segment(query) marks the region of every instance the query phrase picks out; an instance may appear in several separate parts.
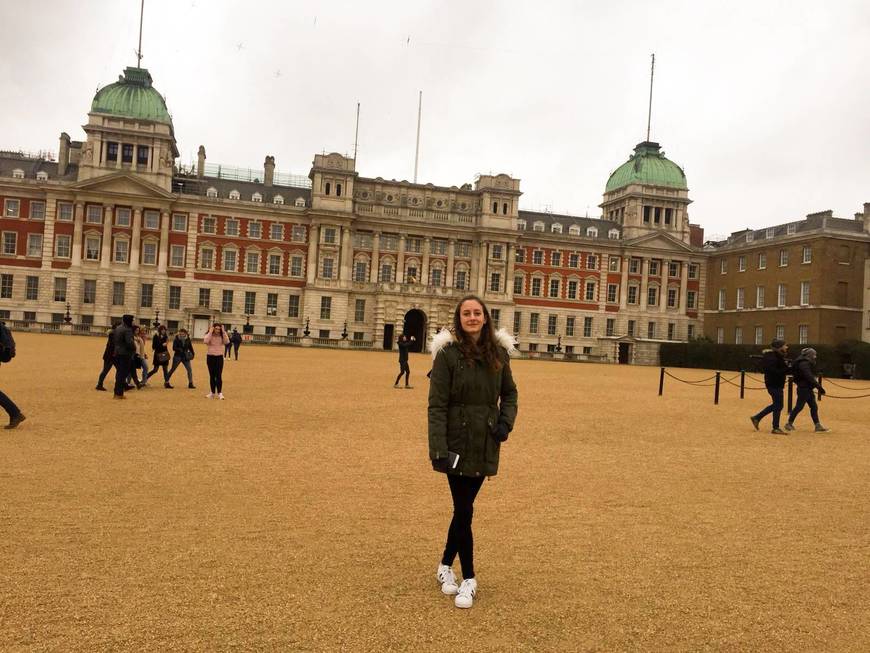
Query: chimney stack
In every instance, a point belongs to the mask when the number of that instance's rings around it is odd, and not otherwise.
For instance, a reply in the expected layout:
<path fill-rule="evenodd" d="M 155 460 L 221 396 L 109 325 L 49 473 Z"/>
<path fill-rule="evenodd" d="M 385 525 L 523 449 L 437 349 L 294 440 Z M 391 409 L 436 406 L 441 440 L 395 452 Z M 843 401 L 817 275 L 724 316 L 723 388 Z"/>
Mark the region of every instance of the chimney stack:
<path fill-rule="evenodd" d="M 275 161 L 274 156 L 267 155 L 265 159 L 264 166 L 264 185 L 270 188 L 273 184 L 274 173 L 275 165 Z"/>
<path fill-rule="evenodd" d="M 70 156 L 70 137 L 66 132 L 62 132 L 59 139 L 58 160 L 58 176 L 62 176 L 66 174 L 66 171 L 69 164 Z"/>
<path fill-rule="evenodd" d="M 206 158 L 206 152 L 204 146 L 200 145 L 198 149 L 197 170 L 197 178 L 203 178 L 204 174 L 204 169 Z"/>
<path fill-rule="evenodd" d="M 864 231 L 870 233 L 870 203 L 864 203 L 863 207 L 864 209 L 863 217 L 864 227 Z"/>

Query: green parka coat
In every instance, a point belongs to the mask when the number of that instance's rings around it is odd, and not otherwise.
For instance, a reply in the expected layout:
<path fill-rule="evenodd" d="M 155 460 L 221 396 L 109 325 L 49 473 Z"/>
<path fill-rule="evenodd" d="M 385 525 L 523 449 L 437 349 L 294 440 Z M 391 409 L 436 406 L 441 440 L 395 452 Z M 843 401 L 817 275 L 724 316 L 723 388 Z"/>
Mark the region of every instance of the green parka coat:
<path fill-rule="evenodd" d="M 513 348 L 513 339 L 504 329 L 496 333 L 503 365 L 499 371 L 493 371 L 478 362 L 464 359 L 452 334 L 443 329 L 434 339 L 432 345 L 434 360 L 430 380 L 428 412 L 429 457 L 433 460 L 446 457 L 449 450 L 459 455 L 459 465 L 446 473 L 468 476 L 492 476 L 497 474 L 499 461 L 500 443 L 493 434 L 498 424 L 503 424 L 508 432 L 512 430 L 517 412 L 517 389 L 512 376 L 508 351 Z"/>

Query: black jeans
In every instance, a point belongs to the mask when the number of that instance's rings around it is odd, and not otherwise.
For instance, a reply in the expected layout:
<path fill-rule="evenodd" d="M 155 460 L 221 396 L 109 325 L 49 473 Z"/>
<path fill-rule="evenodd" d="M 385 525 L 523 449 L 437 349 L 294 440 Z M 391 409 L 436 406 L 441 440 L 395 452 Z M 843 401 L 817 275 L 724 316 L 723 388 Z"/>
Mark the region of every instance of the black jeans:
<path fill-rule="evenodd" d="M 767 415 L 773 413 L 773 428 L 779 428 L 780 424 L 780 417 L 784 402 L 784 392 L 783 388 L 774 388 L 768 387 L 767 390 L 772 400 L 772 403 L 755 415 L 756 420 L 760 420 Z"/>
<path fill-rule="evenodd" d="M 817 402 L 812 388 L 797 387 L 797 400 L 793 409 L 789 415 L 788 422 L 793 425 L 795 417 L 802 411 L 805 404 L 809 405 L 811 417 L 815 425 L 819 423 Z"/>
<path fill-rule="evenodd" d="M 463 579 L 469 579 L 475 576 L 473 557 L 473 535 L 472 531 L 473 503 L 481 487 L 485 477 L 471 477 L 451 475 L 447 474 L 454 506 L 453 517 L 449 527 L 446 545 L 442 558 L 442 564 L 450 566 L 458 553 L 460 559 Z"/>
<path fill-rule="evenodd" d="M 14 402 L 4 393 L 0 390 L 0 404 L 3 408 L 8 414 L 11 419 L 16 417 L 20 414 L 20 410 Z"/>
<path fill-rule="evenodd" d="M 408 361 L 400 361 L 400 372 L 395 381 L 394 385 L 398 385 L 399 381 L 404 374 L 405 377 L 405 385 L 408 386 L 409 382 L 410 369 Z"/>
<path fill-rule="evenodd" d="M 222 393 L 222 372 L 224 364 L 223 356 L 219 355 L 207 355 L 206 360 L 209 373 L 209 380 L 211 393 Z"/>
<path fill-rule="evenodd" d="M 116 370 L 115 379 L 114 394 L 117 396 L 123 396 L 127 381 L 132 365 L 132 356 L 116 356 L 114 362 Z"/>
<path fill-rule="evenodd" d="M 165 384 L 169 382 L 168 364 L 168 359 L 166 362 L 158 363 L 156 359 L 157 355 L 155 354 L 154 362 L 154 366 L 152 370 L 147 374 L 147 379 L 149 379 L 156 374 L 158 369 L 162 367 L 164 380 Z"/>
<path fill-rule="evenodd" d="M 227 343 L 225 346 L 224 356 L 225 358 L 229 358 L 231 353 L 232 347 L 232 343 Z"/>
<path fill-rule="evenodd" d="M 234 356 L 235 360 L 238 360 L 238 355 L 240 344 L 241 343 L 232 343 L 233 348 L 234 352 Z"/>
<path fill-rule="evenodd" d="M 113 362 L 110 358 L 109 360 L 104 360 L 103 368 L 99 376 L 97 386 L 102 387 L 105 379 L 109 372 L 113 366 Z"/>

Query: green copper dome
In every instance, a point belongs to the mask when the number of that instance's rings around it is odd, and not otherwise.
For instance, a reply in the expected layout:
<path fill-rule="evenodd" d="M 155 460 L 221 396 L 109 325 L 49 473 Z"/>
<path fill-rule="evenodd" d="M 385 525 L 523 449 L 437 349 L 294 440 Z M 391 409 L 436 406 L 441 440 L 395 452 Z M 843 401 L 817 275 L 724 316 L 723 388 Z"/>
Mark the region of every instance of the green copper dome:
<path fill-rule="evenodd" d="M 635 147 L 634 154 L 623 164 L 613 172 L 607 182 L 605 192 L 609 192 L 634 183 L 664 186 L 687 190 L 687 184 L 685 175 L 680 167 L 665 157 L 661 151 L 658 143 L 646 141 L 640 143 Z"/>
<path fill-rule="evenodd" d="M 127 67 L 118 82 L 105 86 L 97 92 L 93 100 L 91 109 L 91 113 L 101 113 L 171 124 L 172 121 L 163 98 L 157 90 L 153 88 L 151 76 L 147 69 Z"/>

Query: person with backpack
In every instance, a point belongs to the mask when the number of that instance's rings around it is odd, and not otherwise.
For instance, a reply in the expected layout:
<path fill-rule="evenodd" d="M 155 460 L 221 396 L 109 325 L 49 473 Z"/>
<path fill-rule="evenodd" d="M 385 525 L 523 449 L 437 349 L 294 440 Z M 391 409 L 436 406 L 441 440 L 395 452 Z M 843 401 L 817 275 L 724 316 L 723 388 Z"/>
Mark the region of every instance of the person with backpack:
<path fill-rule="evenodd" d="M 16 348 L 14 339 L 11 332 L 4 322 L 0 321 L 0 363 L 8 363 L 16 356 Z M 15 429 L 22 422 L 26 419 L 24 415 L 16 404 L 4 392 L 0 391 L 0 404 L 7 413 L 10 420 L 4 429 Z"/>
<path fill-rule="evenodd" d="M 196 389 L 193 380 L 193 375 L 191 363 L 195 356 L 195 352 L 190 338 L 186 329 L 182 328 L 178 332 L 173 340 L 173 359 L 172 366 L 169 372 L 170 379 L 179 365 L 183 365 L 186 369 L 188 380 L 188 389 Z"/>
<path fill-rule="evenodd" d="M 827 394 L 815 375 L 815 367 L 817 356 L 816 350 L 812 348 L 804 348 L 799 357 L 795 359 L 792 365 L 792 370 L 796 388 L 797 400 L 785 426 L 785 431 L 795 431 L 794 421 L 805 405 L 809 405 L 811 417 L 814 423 L 816 433 L 826 432 L 830 430 L 822 425 L 819 419 L 817 402 L 813 391 L 817 389 L 820 395 Z"/>
<path fill-rule="evenodd" d="M 103 367 L 98 379 L 98 382 L 95 389 L 99 391 L 107 391 L 103 384 L 107 375 L 114 365 L 114 346 L 113 333 L 118 324 L 117 324 L 113 324 L 107 335 L 107 338 L 102 358 L 103 358 Z"/>
<path fill-rule="evenodd" d="M 780 427 L 780 418 L 784 403 L 784 387 L 790 367 L 786 357 L 788 346 L 784 340 L 776 339 L 771 342 L 771 348 L 762 351 L 761 367 L 764 373 L 764 380 L 767 391 L 773 402 L 756 414 L 751 416 L 750 420 L 756 430 L 759 430 L 759 424 L 766 415 L 773 413 L 771 434 L 786 434 Z"/>

